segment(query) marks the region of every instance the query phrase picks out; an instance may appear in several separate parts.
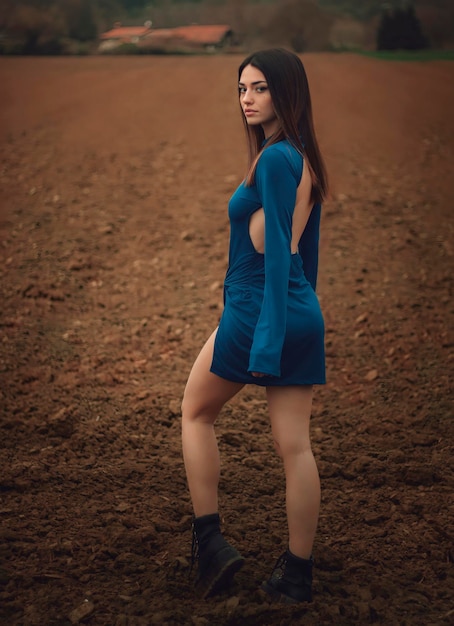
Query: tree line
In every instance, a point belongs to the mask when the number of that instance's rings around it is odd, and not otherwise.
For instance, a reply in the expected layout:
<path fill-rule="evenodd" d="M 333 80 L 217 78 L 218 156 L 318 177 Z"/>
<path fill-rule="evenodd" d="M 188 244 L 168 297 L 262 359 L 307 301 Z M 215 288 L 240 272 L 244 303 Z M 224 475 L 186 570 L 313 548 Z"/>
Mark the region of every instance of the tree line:
<path fill-rule="evenodd" d="M 213 23 L 213 18 L 229 24 L 246 39 L 252 39 L 262 45 L 286 45 L 298 51 L 329 49 L 331 27 L 336 20 L 349 16 L 374 25 L 377 49 L 419 49 L 436 44 L 435 38 L 442 42 L 446 29 L 452 32 L 454 12 L 448 0 L 416 0 L 412 2 L 404 0 L 285 0 L 0 0 L 0 53 L 44 54 L 79 53 L 91 51 L 100 33 L 110 28 L 115 21 L 138 24 L 157 15 L 160 27 L 179 25 L 172 22 L 181 19 L 187 22 Z M 427 25 L 436 36 L 429 37 L 424 31 Z M 424 15 L 424 24 L 418 17 Z M 449 16 L 445 21 L 439 16 Z"/>

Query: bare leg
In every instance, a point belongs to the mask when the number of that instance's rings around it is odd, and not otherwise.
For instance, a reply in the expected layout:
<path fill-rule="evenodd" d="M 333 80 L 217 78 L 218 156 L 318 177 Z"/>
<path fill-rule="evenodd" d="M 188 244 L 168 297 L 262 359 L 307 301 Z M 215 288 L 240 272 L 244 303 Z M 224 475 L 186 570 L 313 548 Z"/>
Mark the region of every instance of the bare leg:
<path fill-rule="evenodd" d="M 220 460 L 214 426 L 217 416 L 225 403 L 241 390 L 242 384 L 225 380 L 210 372 L 214 342 L 216 331 L 215 330 L 202 349 L 193 366 L 187 382 L 182 405 L 182 432 L 183 454 L 188 484 L 195 516 L 198 517 L 218 512 L 218 486 L 220 474 Z"/>
<path fill-rule="evenodd" d="M 320 504 L 320 484 L 318 471 L 311 449 L 309 427 L 312 404 L 312 386 L 293 386 L 291 387 L 267 387 L 267 394 L 273 435 L 278 450 L 283 458 L 286 480 L 286 503 L 289 537 L 289 549 L 296 556 L 307 559 L 311 556 L 318 520 Z"/>

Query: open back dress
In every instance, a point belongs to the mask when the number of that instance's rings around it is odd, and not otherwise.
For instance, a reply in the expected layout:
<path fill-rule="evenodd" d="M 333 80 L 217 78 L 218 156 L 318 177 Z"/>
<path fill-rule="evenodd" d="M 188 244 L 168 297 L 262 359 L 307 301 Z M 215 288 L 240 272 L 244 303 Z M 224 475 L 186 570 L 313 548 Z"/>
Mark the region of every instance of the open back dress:
<path fill-rule="evenodd" d="M 254 183 L 248 187 L 242 182 L 231 198 L 229 204 L 230 235 L 229 262 L 224 284 L 224 308 L 215 339 L 211 372 L 230 381 L 255 384 L 263 386 L 325 384 L 324 322 L 316 292 L 321 205 L 314 205 L 295 254 L 291 254 L 292 222 L 298 187 L 302 178 L 304 158 L 287 139 L 265 147 L 258 161 Z M 260 208 L 264 209 L 265 221 L 264 254 L 255 249 L 250 237 L 249 224 L 252 214 Z M 252 372 L 264 373 L 263 377 L 252 377 Z"/>

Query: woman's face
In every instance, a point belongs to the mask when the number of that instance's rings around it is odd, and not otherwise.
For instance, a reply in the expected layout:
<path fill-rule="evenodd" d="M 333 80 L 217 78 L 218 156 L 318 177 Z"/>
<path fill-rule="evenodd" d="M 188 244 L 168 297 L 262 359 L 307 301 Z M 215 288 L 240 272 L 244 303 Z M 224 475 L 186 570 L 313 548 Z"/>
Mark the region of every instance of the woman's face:
<path fill-rule="evenodd" d="M 275 112 L 265 76 L 261 71 L 251 65 L 247 65 L 243 70 L 239 82 L 239 93 L 240 103 L 247 122 L 249 126 L 261 125 L 264 131 L 265 137 L 268 137 L 277 131 L 279 127 L 279 123 Z"/>

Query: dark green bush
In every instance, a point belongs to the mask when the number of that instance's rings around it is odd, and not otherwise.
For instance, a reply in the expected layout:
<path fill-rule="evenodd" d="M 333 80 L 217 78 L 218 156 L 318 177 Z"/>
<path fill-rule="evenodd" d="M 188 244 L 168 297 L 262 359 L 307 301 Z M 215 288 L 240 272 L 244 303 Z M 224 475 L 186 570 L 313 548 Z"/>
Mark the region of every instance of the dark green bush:
<path fill-rule="evenodd" d="M 377 33 L 377 50 L 420 50 L 427 47 L 427 41 L 423 34 L 421 24 L 412 5 L 405 9 L 396 9 L 392 11 L 383 12 Z"/>

